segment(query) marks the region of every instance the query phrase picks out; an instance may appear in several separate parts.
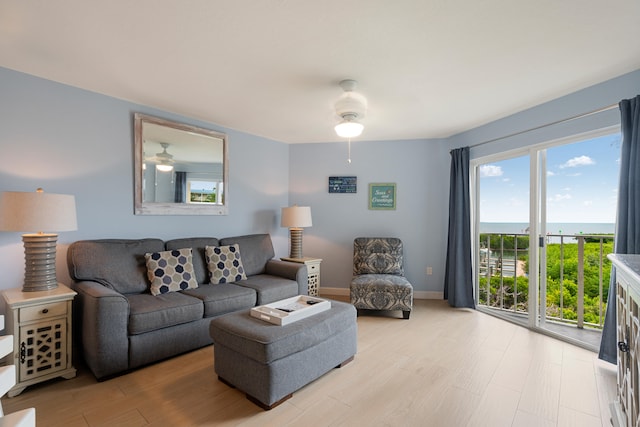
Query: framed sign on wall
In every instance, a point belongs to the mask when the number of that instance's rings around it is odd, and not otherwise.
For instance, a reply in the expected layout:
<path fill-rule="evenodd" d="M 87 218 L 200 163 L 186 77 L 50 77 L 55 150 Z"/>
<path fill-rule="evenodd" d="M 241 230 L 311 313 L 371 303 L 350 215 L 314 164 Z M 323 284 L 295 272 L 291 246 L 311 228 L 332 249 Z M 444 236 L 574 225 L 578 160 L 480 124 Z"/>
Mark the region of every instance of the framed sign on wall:
<path fill-rule="evenodd" d="M 357 176 L 330 176 L 328 179 L 328 193 L 357 193 Z"/>
<path fill-rule="evenodd" d="M 396 210 L 396 183 L 369 183 L 369 209 L 374 210 Z"/>

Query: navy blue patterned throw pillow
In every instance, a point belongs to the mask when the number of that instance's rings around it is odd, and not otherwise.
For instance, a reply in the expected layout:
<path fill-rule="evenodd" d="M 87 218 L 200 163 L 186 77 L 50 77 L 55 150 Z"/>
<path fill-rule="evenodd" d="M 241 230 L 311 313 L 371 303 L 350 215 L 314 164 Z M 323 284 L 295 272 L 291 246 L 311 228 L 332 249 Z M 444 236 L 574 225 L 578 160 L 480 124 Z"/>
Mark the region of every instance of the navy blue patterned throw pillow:
<path fill-rule="evenodd" d="M 238 244 L 227 246 L 205 246 L 205 253 L 207 261 L 211 284 L 226 283 L 234 282 L 247 279 L 243 265 Z"/>
<path fill-rule="evenodd" d="M 152 295 L 159 295 L 191 288 L 197 288 L 198 284 L 195 276 L 192 259 L 192 248 L 183 249 L 151 253 L 145 254 L 146 265 L 147 269 L 147 275 L 150 282 L 150 291 Z"/>

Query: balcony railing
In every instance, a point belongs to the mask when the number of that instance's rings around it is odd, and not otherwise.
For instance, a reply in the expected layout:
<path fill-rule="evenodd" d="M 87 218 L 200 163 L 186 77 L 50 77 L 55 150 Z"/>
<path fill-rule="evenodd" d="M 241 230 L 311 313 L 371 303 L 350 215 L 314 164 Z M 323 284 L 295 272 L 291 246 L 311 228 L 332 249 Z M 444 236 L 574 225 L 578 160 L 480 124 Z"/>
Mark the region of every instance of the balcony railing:
<path fill-rule="evenodd" d="M 601 329 L 603 325 L 609 284 L 610 262 L 605 256 L 613 251 L 613 235 L 572 235 L 550 234 L 545 237 L 546 257 L 540 257 L 541 275 L 546 277 L 546 287 L 541 289 L 540 296 L 546 300 L 546 320 L 572 325 L 581 328 L 587 327 Z M 480 235 L 479 268 L 479 304 L 496 310 L 523 315 L 528 313 L 528 299 L 529 287 L 528 268 L 529 234 L 512 234 L 493 233 Z"/>

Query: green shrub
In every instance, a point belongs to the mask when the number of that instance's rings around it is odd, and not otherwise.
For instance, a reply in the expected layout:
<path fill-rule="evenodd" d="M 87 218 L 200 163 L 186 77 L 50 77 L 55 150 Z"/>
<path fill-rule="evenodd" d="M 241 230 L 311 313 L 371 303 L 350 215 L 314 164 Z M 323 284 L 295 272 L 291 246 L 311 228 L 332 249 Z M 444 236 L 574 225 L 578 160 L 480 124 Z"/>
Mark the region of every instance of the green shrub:
<path fill-rule="evenodd" d="M 547 254 L 547 276 L 546 311 L 548 316 L 559 318 L 562 312 L 562 319 L 577 320 L 578 274 L 578 248 L 577 239 L 568 242 L 566 238 L 562 250 L 560 243 L 550 243 L 546 244 Z M 605 256 L 613 251 L 613 237 L 603 238 L 602 249 L 603 266 L 600 272 L 600 253 L 601 249 L 600 238 L 585 237 L 583 258 L 584 280 L 584 320 L 589 323 L 600 324 L 600 304 L 604 316 L 609 286 L 611 263 Z M 528 303 L 528 280 L 527 276 L 517 277 L 500 277 L 498 271 L 490 279 L 489 296 L 486 289 L 487 277 L 480 277 L 479 304 L 510 310 L 527 311 Z M 502 235 L 502 242 L 499 235 L 491 235 L 481 234 L 480 239 L 481 247 L 491 249 L 494 254 L 499 252 L 502 246 L 502 256 L 513 260 L 515 244 L 517 244 L 518 252 L 517 258 L 525 262 L 525 271 L 528 271 L 528 236 Z M 600 300 L 600 285 L 602 279 L 602 304 Z M 561 272 L 563 287 L 560 286 Z"/>

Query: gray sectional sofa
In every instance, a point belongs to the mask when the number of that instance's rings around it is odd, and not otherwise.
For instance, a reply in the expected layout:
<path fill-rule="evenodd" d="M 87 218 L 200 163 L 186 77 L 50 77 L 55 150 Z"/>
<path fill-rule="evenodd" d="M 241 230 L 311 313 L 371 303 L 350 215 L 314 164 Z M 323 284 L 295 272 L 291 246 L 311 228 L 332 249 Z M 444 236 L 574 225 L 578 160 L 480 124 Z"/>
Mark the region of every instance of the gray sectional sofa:
<path fill-rule="evenodd" d="M 166 241 L 158 239 L 110 239 L 77 241 L 70 245 L 67 260 L 73 288 L 78 294 L 74 300 L 74 346 L 81 345 L 84 360 L 97 379 L 104 379 L 170 357 L 211 344 L 208 325 L 212 319 L 221 315 L 294 296 L 307 294 L 308 287 L 306 265 L 276 260 L 271 238 L 267 233 L 219 239 L 210 237 L 185 238 Z M 150 291 L 150 281 L 145 254 L 159 253 L 191 247 L 193 272 L 198 286 L 154 295 Z M 224 283 L 210 284 L 210 267 L 207 263 L 205 247 L 225 247 L 238 245 L 246 279 Z"/>

